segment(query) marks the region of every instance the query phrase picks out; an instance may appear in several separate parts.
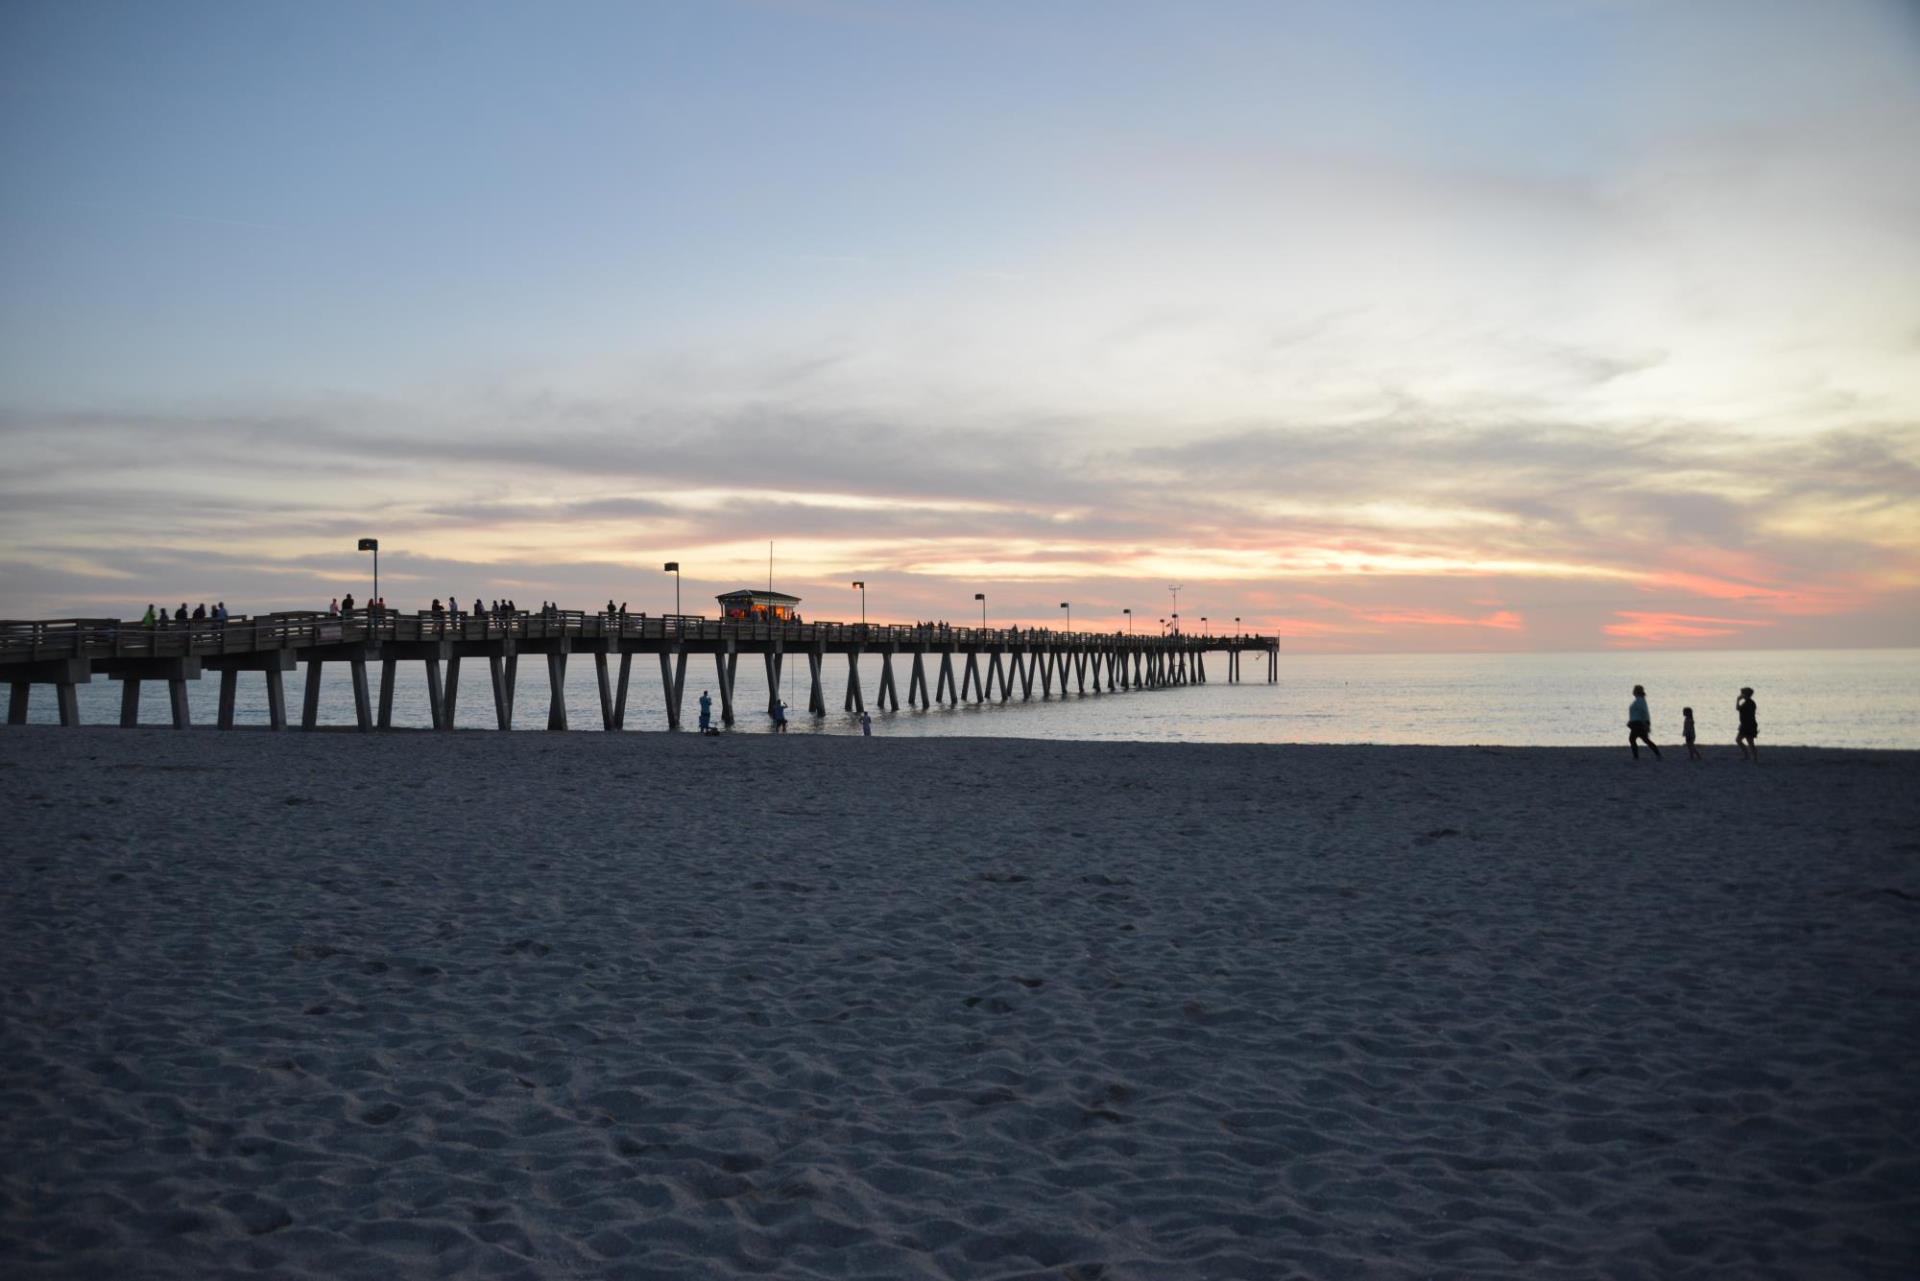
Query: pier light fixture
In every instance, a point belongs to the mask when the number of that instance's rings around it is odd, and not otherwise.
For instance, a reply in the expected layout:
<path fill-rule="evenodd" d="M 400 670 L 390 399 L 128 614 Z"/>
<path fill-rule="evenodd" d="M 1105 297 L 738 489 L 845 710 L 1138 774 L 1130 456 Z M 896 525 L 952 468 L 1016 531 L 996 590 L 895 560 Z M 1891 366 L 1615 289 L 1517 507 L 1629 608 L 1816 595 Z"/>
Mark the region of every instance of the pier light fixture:
<path fill-rule="evenodd" d="M 1071 633 L 1071 611 L 1070 602 L 1060 602 L 1060 608 L 1065 611 L 1066 623 L 1066 630 Z"/>
<path fill-rule="evenodd" d="M 854 588 L 859 589 L 861 596 L 861 622 L 863 626 L 866 624 L 866 583 L 863 581 L 855 581 L 850 585 Z"/>
<path fill-rule="evenodd" d="M 1202 616 L 1201 620 L 1203 625 L 1203 636 L 1210 634 L 1207 627 L 1209 620 L 1207 616 Z"/>
<path fill-rule="evenodd" d="M 1130 638 L 1133 633 L 1133 612 L 1130 607 L 1122 610 L 1127 619 L 1128 631 Z"/>
<path fill-rule="evenodd" d="M 679 562 L 666 562 L 663 567 L 663 572 L 673 572 L 676 580 L 676 600 L 675 615 L 678 616 L 681 612 L 681 574 Z"/>
<path fill-rule="evenodd" d="M 984 593 L 975 593 L 974 598 L 981 602 L 982 629 L 986 629 L 986 597 Z"/>
<path fill-rule="evenodd" d="M 1171 615 L 1171 629 L 1174 634 L 1178 634 L 1180 630 L 1179 623 L 1180 615 L 1176 612 Z"/>
<path fill-rule="evenodd" d="M 1241 617 L 1236 615 L 1234 619 L 1235 625 L 1235 635 L 1238 636 L 1241 630 Z"/>
<path fill-rule="evenodd" d="M 378 574 L 378 557 L 379 543 L 377 538 L 359 538 L 358 543 L 358 551 L 369 551 L 373 553 L 373 593 L 369 604 L 379 601 Z"/>

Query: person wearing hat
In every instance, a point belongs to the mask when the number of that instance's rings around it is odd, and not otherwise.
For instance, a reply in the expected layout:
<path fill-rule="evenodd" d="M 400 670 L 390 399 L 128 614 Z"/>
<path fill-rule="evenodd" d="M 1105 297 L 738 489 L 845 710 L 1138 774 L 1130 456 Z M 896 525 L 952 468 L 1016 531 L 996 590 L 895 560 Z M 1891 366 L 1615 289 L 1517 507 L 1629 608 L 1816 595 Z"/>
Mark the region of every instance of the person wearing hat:
<path fill-rule="evenodd" d="M 1742 687 L 1739 698 L 1736 702 L 1736 709 L 1739 719 L 1739 726 L 1736 737 L 1736 743 L 1740 748 L 1743 758 L 1757 763 L 1757 705 L 1753 697 L 1754 690 L 1750 687 Z"/>
<path fill-rule="evenodd" d="M 1638 743 L 1644 741 L 1657 759 L 1661 759 L 1661 753 L 1650 737 L 1651 717 L 1643 687 L 1637 684 L 1633 688 L 1634 699 L 1630 706 L 1627 726 L 1629 730 L 1629 745 L 1635 760 L 1639 758 Z"/>

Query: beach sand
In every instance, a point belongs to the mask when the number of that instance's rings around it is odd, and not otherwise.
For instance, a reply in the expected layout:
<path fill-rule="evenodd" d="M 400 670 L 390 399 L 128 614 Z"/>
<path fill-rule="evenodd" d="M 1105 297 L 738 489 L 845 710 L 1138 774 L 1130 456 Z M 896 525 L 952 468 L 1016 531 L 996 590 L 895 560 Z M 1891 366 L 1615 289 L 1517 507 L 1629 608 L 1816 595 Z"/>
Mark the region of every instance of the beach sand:
<path fill-rule="evenodd" d="M 1630 761 L 1624 750 L 1206 746 L 696 735 L 315 734 L 21 727 L 0 732 L 5 837 L 1 1272 L 11 1277 L 715 1277 L 932 1278 L 1897 1277 L 1920 1264 L 1920 755 L 1776 749 L 1755 769 L 1721 746 L 1706 763 Z"/>

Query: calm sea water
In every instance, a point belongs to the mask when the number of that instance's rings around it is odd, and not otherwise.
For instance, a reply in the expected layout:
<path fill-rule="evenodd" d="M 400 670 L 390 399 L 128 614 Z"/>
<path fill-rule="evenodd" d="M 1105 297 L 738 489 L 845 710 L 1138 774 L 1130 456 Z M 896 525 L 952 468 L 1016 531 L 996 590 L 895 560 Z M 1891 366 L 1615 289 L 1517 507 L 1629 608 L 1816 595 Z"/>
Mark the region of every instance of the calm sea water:
<path fill-rule="evenodd" d="M 983 735 L 1082 740 L 1548 745 L 1621 743 L 1633 684 L 1647 686 L 1657 741 L 1678 740 L 1683 706 L 1693 706 L 1702 743 L 1730 745 L 1736 725 L 1733 703 L 1742 684 L 1756 688 L 1762 743 L 1920 750 L 1920 650 L 1888 650 L 1480 655 L 1281 655 L 1279 684 L 1267 686 L 1252 655 L 1246 684 L 1224 684 L 1224 660 L 1208 664 L 1215 683 L 1172 690 L 1073 695 L 1024 703 L 875 714 L 876 735 Z M 795 733 L 858 733 L 853 717 L 841 712 L 845 659 L 828 659 L 828 717 L 808 718 L 804 660 L 791 660 L 783 690 Z M 640 655 L 634 662 L 627 716 L 629 730 L 664 730 L 665 716 L 656 660 Z M 532 655 L 519 665 L 515 729 L 544 730 L 549 697 L 544 659 Z M 569 662 L 566 697 L 572 729 L 600 730 L 601 720 L 592 660 L 578 655 Z M 744 655 L 738 670 L 738 732 L 767 732 L 766 687 L 758 657 Z M 464 663 L 457 720 L 460 727 L 492 728 L 494 717 L 485 662 Z M 395 725 L 424 727 L 429 723 L 421 665 L 402 663 L 395 691 Z M 329 665 L 323 688 L 321 724 L 352 725 L 354 708 L 346 668 Z M 101 679 L 79 690 L 83 723 L 117 724 L 120 686 Z M 245 726 L 266 724 L 264 678 L 242 673 L 236 719 Z M 701 690 L 715 689 L 711 659 L 689 659 L 685 715 L 691 726 Z M 194 723 L 212 724 L 217 708 L 217 677 L 190 684 Z M 143 688 L 142 722 L 166 725 L 169 717 L 165 686 Z M 36 689 L 31 720 L 57 720 L 50 689 Z M 288 712 L 298 722 L 303 672 L 287 678 Z M 862 663 L 863 684 L 871 700 L 879 675 L 877 658 Z M 897 661 L 897 678 L 904 693 L 910 666 Z"/>

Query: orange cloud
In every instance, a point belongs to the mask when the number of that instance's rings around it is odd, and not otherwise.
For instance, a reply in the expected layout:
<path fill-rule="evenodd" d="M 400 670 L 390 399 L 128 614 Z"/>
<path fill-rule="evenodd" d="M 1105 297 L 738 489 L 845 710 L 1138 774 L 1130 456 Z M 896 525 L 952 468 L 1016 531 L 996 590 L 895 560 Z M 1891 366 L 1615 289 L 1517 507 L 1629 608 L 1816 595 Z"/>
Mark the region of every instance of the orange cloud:
<path fill-rule="evenodd" d="M 1428 611 L 1401 611 L 1378 612 L 1360 611 L 1359 616 L 1373 622 L 1393 625 L 1465 627 L 1480 627 L 1506 631 L 1524 630 L 1526 625 L 1523 616 L 1511 610 L 1502 610 L 1478 618 Z"/>
<path fill-rule="evenodd" d="M 1626 621 L 1609 624 L 1603 629 L 1607 635 L 1624 644 L 1647 644 L 1671 640 L 1698 639 L 1736 635 L 1744 628 L 1773 626 L 1771 620 L 1698 616 L 1666 612 L 1616 611 L 1616 617 Z"/>

